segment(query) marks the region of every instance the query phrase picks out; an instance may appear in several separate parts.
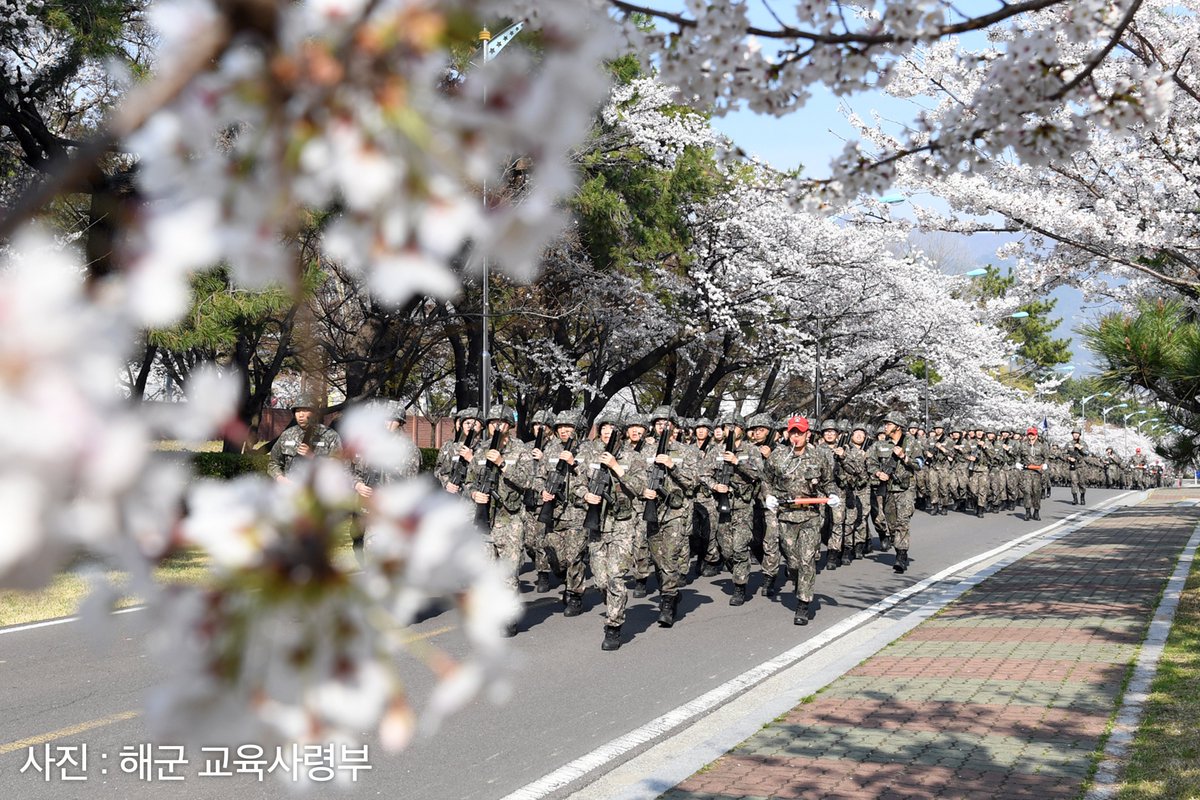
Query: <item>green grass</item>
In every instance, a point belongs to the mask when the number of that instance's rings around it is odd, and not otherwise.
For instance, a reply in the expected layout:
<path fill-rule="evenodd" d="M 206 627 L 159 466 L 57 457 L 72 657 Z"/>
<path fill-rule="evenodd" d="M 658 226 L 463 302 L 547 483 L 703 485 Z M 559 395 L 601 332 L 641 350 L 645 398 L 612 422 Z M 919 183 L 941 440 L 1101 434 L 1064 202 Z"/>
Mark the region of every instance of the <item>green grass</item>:
<path fill-rule="evenodd" d="M 43 621 L 75 614 L 90 590 L 89 581 L 75 570 L 58 574 L 46 588 L 31 592 L 8 590 L 0 591 L 0 627 Z M 161 583 L 201 585 L 209 578 L 207 559 L 201 551 L 185 551 L 170 558 L 155 571 L 156 579 Z M 341 568 L 351 570 L 356 568 L 347 528 L 338 532 L 339 540 L 335 546 L 334 558 Z M 117 608 L 123 608 L 139 604 L 143 599 L 126 595 L 118 601 Z M 118 586 L 125 582 L 126 576 L 119 571 L 108 571 L 108 580 Z"/>
<path fill-rule="evenodd" d="M 1200 798 L 1200 561 L 1195 561 L 1189 576 L 1154 680 L 1142 723 L 1136 734 L 1130 760 L 1124 774 L 1118 800 L 1154 800 L 1170 798 Z"/>

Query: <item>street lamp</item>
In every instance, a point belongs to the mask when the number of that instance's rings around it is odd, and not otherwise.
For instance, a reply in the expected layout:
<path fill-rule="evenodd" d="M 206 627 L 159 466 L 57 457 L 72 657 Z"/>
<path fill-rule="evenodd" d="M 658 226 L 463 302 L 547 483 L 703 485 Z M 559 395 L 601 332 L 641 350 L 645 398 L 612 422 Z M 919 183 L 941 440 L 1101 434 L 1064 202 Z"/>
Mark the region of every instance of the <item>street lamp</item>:
<path fill-rule="evenodd" d="M 1125 408 L 1129 405 L 1126 401 L 1125 403 L 1118 404 L 1104 409 L 1102 411 L 1102 418 L 1105 425 L 1107 424 L 1107 413 L 1113 410 L 1120 408 Z"/>
<path fill-rule="evenodd" d="M 982 268 L 979 268 L 963 273 L 964 276 L 973 278 L 976 277 L 980 277 L 986 275 L 988 271 Z"/>
<path fill-rule="evenodd" d="M 1021 319 L 1029 317 L 1029 312 L 1023 311 L 1018 311 L 1006 316 L 1012 319 Z"/>
<path fill-rule="evenodd" d="M 482 264 L 481 362 L 480 367 L 480 412 L 485 422 L 490 412 L 490 396 L 491 362 L 489 328 L 490 328 L 489 261 L 484 253 Z M 520 32 L 525 25 L 525 21 L 518 21 L 494 37 L 486 27 L 477 35 L 484 65 L 494 59 Z M 488 185 L 485 177 L 482 189 L 484 211 L 488 210 Z M 486 105 L 486 87 L 483 98 Z"/>

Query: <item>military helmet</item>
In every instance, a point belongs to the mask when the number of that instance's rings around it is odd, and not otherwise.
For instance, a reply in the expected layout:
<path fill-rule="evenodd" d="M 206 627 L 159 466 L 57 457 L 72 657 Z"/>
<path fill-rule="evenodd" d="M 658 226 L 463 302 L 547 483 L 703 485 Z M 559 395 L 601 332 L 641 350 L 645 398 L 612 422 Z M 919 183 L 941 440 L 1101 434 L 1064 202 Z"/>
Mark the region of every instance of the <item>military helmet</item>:
<path fill-rule="evenodd" d="M 296 398 L 289 408 L 293 411 L 300 408 L 306 408 L 314 410 L 318 410 L 324 407 L 324 404 L 318 403 L 316 395 L 311 392 L 302 392 Z"/>
<path fill-rule="evenodd" d="M 848 433 L 852 431 L 851 424 L 847 418 L 841 418 L 837 420 L 837 430 L 842 433 Z"/>
<path fill-rule="evenodd" d="M 837 421 L 831 418 L 828 418 L 822 422 L 821 422 L 819 430 L 823 433 L 828 430 L 838 431 Z"/>
<path fill-rule="evenodd" d="M 1071 431 L 1071 434 L 1082 434 L 1082 430 L 1078 426 L 1074 426 Z"/>
<path fill-rule="evenodd" d="M 561 411 L 554 417 L 554 427 L 568 426 L 580 428 L 579 418 L 576 412 L 572 411 Z"/>
<path fill-rule="evenodd" d="M 646 421 L 643 416 L 634 410 L 632 410 L 623 415 L 623 428 L 628 429 L 634 427 L 641 427 L 648 430 L 650 426 Z"/>
<path fill-rule="evenodd" d="M 502 404 L 491 405 L 485 422 L 489 422 L 493 420 L 498 420 L 513 424 L 516 418 L 516 414 L 513 409 Z"/>
<path fill-rule="evenodd" d="M 678 418 L 676 414 L 668 407 L 664 405 L 655 408 L 648 417 L 648 421 L 652 424 L 661 418 L 672 422 L 676 422 Z"/>
<path fill-rule="evenodd" d="M 882 421 L 875 426 L 875 431 L 877 435 L 885 433 L 885 429 Z"/>
<path fill-rule="evenodd" d="M 547 410 L 540 410 L 533 413 L 531 420 L 532 424 L 547 425 L 552 422 L 551 412 Z"/>
<path fill-rule="evenodd" d="M 478 419 L 480 413 L 478 409 L 473 407 L 467 407 L 462 409 L 458 412 L 457 417 L 459 420 L 474 419 Z"/>
<path fill-rule="evenodd" d="M 865 422 L 857 421 L 850 425 L 850 432 L 861 430 L 865 433 L 869 432 L 868 426 Z"/>
<path fill-rule="evenodd" d="M 615 410 L 611 410 L 603 412 L 596 417 L 595 424 L 597 430 L 605 424 L 610 424 L 619 429 L 625 428 L 625 422 L 619 412 Z"/>
<path fill-rule="evenodd" d="M 774 421 L 770 414 L 763 412 L 758 412 L 746 418 L 745 422 L 745 426 L 747 430 L 755 428 L 760 428 L 773 429 L 774 425 Z"/>
<path fill-rule="evenodd" d="M 950 424 L 948 420 L 944 419 L 936 421 L 933 425 L 934 429 L 940 428 L 944 430 L 948 428 Z"/>
<path fill-rule="evenodd" d="M 746 425 L 746 420 L 739 414 L 731 413 L 721 415 L 717 421 L 717 424 L 723 426 L 737 426 L 745 429 Z"/>
<path fill-rule="evenodd" d="M 904 416 L 899 411 L 890 411 L 882 418 L 882 422 L 886 422 L 891 423 L 901 428 L 907 428 L 907 422 Z"/>
<path fill-rule="evenodd" d="M 710 418 L 701 417 L 694 420 L 693 428 L 697 429 L 700 428 L 706 428 L 710 430 L 714 427 L 714 423 Z"/>

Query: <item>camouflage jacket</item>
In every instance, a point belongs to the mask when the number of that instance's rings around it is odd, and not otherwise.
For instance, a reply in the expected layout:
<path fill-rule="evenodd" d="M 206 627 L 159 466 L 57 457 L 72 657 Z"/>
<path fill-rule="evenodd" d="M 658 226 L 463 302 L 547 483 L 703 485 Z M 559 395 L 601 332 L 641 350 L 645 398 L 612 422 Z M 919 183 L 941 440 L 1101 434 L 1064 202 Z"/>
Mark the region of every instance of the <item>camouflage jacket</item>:
<path fill-rule="evenodd" d="M 604 515 L 601 521 L 601 531 L 611 530 L 613 522 L 632 520 L 636 511 L 642 508 L 641 503 L 635 503 L 641 496 L 646 487 L 646 463 L 643 455 L 646 447 L 639 453 L 625 442 L 615 455 L 617 463 L 624 469 L 624 475 L 619 478 L 612 472 L 608 490 L 604 495 Z M 598 460 L 607 451 L 599 439 L 593 439 L 582 446 L 577 456 L 580 478 L 572 484 L 572 503 L 586 514 L 587 504 L 585 499 L 592 477 L 607 468 Z"/>
<path fill-rule="evenodd" d="M 298 425 L 292 425 L 280 434 L 270 452 L 267 473 L 274 478 L 288 474 L 297 458 L 304 458 L 297 455 L 297 448 L 305 440 L 306 431 Z M 341 449 L 341 440 L 338 434 L 326 426 L 318 424 L 311 440 L 314 455 L 329 457 Z"/>
<path fill-rule="evenodd" d="M 867 467 L 873 483 L 883 483 L 875 476 L 877 472 L 886 472 L 890 461 L 895 461 L 890 480 L 886 481 L 888 493 L 907 491 L 912 484 L 913 476 L 917 468 L 917 458 L 921 454 L 914 438 L 905 433 L 897 443 L 889 439 L 873 442 L 867 453 Z M 898 445 L 905 451 L 905 459 L 897 459 L 893 452 Z"/>
<path fill-rule="evenodd" d="M 731 451 L 737 455 L 738 462 L 736 466 L 731 465 L 728 486 L 735 501 L 744 506 L 754 500 L 758 491 L 758 484 L 762 476 L 762 459 L 758 446 L 742 439 Z M 722 468 L 726 447 L 721 443 L 714 442 L 707 450 L 707 464 L 703 470 L 706 486 L 710 489 L 719 483 L 718 476 Z"/>
<path fill-rule="evenodd" d="M 1067 462 L 1068 468 L 1074 470 L 1086 464 L 1086 460 L 1090 455 L 1089 449 L 1081 438 L 1078 443 L 1073 441 L 1066 445 L 1064 449 L 1064 458 Z M 1069 459 L 1075 459 L 1073 462 Z"/>
<path fill-rule="evenodd" d="M 1033 465 L 1048 464 L 1050 460 L 1052 452 L 1050 447 L 1040 439 L 1031 443 L 1027 441 L 1023 442 L 1018 451 L 1018 463 L 1025 465 Z"/>
<path fill-rule="evenodd" d="M 825 508 L 820 505 L 793 506 L 792 500 L 796 498 L 821 497 L 839 493 L 834 482 L 832 460 L 824 453 L 809 444 L 799 456 L 792 447 L 777 447 L 767 461 L 765 473 L 773 494 L 778 500 L 778 517 L 783 522 L 800 522 L 822 514 Z"/>
<path fill-rule="evenodd" d="M 529 488 L 533 473 L 533 460 L 530 456 L 527 446 L 511 435 L 501 450 L 500 476 L 495 489 L 491 494 L 491 513 L 494 526 L 522 513 L 525 489 Z M 486 457 L 488 450 L 488 441 L 473 449 L 473 458 L 468 470 L 468 475 L 463 495 L 470 499 L 470 492 L 481 491 L 480 482 L 484 479 L 488 463 Z"/>
<path fill-rule="evenodd" d="M 699 448 L 673 441 L 669 445 L 666 454 L 676 463 L 672 469 L 664 469 L 662 487 L 658 490 L 659 500 L 657 506 L 659 521 L 677 516 L 685 512 L 690 514 L 690 505 L 686 502 L 692 498 L 699 483 Z M 647 441 L 638 454 L 645 466 L 647 487 L 654 472 L 657 446 L 655 441 Z M 637 504 L 639 508 L 643 508 L 646 502 L 643 498 Z"/>

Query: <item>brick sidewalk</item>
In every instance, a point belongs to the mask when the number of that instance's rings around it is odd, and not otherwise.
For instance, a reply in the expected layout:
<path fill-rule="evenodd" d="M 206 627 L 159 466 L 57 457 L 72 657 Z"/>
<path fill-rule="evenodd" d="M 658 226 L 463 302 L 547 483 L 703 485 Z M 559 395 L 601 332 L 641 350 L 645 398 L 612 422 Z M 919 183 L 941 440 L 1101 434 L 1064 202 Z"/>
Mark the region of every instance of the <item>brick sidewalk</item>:
<path fill-rule="evenodd" d="M 727 800 L 731 798 L 1073 798 L 1080 794 L 1104 729 L 1120 702 L 1120 689 L 1177 558 L 1200 519 L 1200 508 L 1174 506 L 1186 493 L 1161 490 L 1146 504 L 1119 510 L 1035 552 L 989 578 L 938 614 L 825 688 L 812 702 L 802 704 L 663 796 L 668 800 Z"/>

